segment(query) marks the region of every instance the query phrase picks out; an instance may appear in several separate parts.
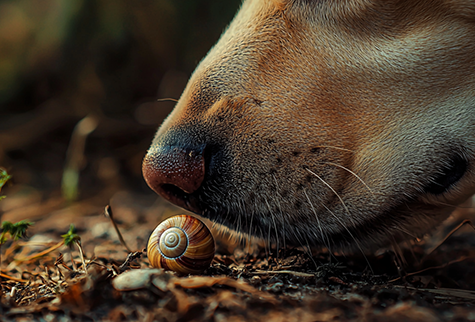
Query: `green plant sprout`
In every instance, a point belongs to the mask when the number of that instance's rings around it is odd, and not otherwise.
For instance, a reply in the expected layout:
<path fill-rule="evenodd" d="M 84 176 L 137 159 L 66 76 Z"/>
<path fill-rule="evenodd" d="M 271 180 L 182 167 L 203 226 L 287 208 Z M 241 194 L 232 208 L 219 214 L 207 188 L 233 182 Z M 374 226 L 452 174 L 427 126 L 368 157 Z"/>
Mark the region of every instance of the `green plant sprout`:
<path fill-rule="evenodd" d="M 0 265 L 1 263 L 1 247 L 7 240 L 7 239 L 8 234 L 12 240 L 16 241 L 21 238 L 25 237 L 27 229 L 31 226 L 33 225 L 33 223 L 27 220 L 23 220 L 14 224 L 8 221 L 6 221 L 2 222 L 1 229 L 2 227 L 2 232 L 0 235 Z"/>
<path fill-rule="evenodd" d="M 75 228 L 73 224 L 71 224 L 70 227 L 69 231 L 65 234 L 60 236 L 63 238 L 63 243 L 67 246 L 69 247 L 71 260 L 73 267 L 74 270 L 77 271 L 77 267 L 73 259 L 72 252 L 73 245 L 77 245 L 80 255 L 83 266 L 83 270 L 87 275 L 86 265 L 83 250 L 81 244 L 81 239 L 79 235 L 75 232 Z"/>
<path fill-rule="evenodd" d="M 9 179 L 11 179 L 11 177 L 4 168 L 0 168 L 0 193 L 2 188 Z M 0 196 L 0 200 L 6 197 L 4 196 Z"/>
<path fill-rule="evenodd" d="M 2 222 L 1 229 L 2 227 L 2 232 L 0 236 L 0 245 L 4 244 L 6 242 L 7 238 L 7 233 L 14 240 L 12 241 L 16 241 L 21 238 L 25 237 L 27 229 L 31 226 L 33 225 L 33 223 L 27 220 L 23 220 L 13 224 L 13 223 L 6 221 Z"/>
<path fill-rule="evenodd" d="M 73 224 L 70 224 L 70 228 L 68 232 L 65 234 L 61 235 L 61 236 L 63 239 L 65 245 L 71 247 L 73 247 L 74 243 L 78 241 L 80 241 L 80 236 L 75 232 L 75 228 Z"/>

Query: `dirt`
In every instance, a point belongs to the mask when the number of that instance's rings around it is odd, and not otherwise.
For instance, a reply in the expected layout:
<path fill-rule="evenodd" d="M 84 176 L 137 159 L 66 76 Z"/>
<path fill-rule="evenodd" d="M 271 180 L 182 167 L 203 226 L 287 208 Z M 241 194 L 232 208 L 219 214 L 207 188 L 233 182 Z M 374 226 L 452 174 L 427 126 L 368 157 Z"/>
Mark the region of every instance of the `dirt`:
<path fill-rule="evenodd" d="M 335 254 L 300 248 L 276 248 L 261 241 L 244 244 L 234 241 L 217 229 L 211 228 L 217 240 L 217 254 L 211 266 L 201 276 L 178 276 L 170 272 L 151 270 L 144 250 L 149 235 L 161 219 L 182 211 L 151 195 L 143 196 L 131 191 L 119 191 L 112 197 L 110 203 L 117 223 L 128 246 L 133 252 L 129 253 L 121 244 L 110 220 L 104 214 L 104 205 L 97 204 L 100 196 L 67 205 L 56 197 L 27 200 L 27 192 L 10 187 L 13 191 L 3 202 L 17 205 L 4 213 L 3 220 L 18 220 L 27 212 L 35 223 L 28 231 L 29 239 L 6 243 L 2 248 L 2 289 L 0 311 L 3 321 L 135 321 L 383 321 L 475 321 L 474 231 L 467 225 L 459 230 L 432 253 L 428 253 L 461 219 L 473 215 L 472 209 L 463 209 L 433 237 L 402 246 L 398 252 L 386 250 L 377 255 Z M 41 257 L 18 262 L 59 242 L 71 223 L 75 225 L 85 256 L 85 270 L 77 247 L 63 246 Z M 113 282 L 120 276 L 135 271 L 138 275 L 117 287 Z"/>

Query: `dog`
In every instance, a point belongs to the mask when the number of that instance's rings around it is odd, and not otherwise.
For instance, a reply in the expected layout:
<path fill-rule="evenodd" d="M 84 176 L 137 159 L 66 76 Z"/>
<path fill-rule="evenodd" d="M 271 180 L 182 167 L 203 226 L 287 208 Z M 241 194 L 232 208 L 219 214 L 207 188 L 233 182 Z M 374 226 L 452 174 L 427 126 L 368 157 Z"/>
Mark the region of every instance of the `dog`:
<path fill-rule="evenodd" d="M 143 174 L 148 185 L 161 196 L 175 204 L 243 234 L 261 237 L 270 241 L 288 245 L 325 247 L 335 249 L 366 251 L 425 235 L 448 217 L 455 207 L 475 193 L 475 2 L 466 0 L 246 0 L 217 43 L 198 65 L 175 108 L 159 129 L 143 161 Z"/>

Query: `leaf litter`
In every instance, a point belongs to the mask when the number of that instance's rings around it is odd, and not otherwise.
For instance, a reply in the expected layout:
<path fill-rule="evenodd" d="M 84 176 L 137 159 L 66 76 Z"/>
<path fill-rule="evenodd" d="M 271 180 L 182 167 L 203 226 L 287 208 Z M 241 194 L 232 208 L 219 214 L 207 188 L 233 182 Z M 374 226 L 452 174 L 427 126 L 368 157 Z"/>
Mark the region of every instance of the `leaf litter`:
<path fill-rule="evenodd" d="M 217 254 L 210 268 L 198 276 L 178 276 L 172 272 L 150 268 L 143 248 L 152 229 L 151 220 L 158 224 L 156 213 L 134 205 L 117 204 L 114 208 L 117 225 L 123 228 L 123 236 L 113 236 L 116 229 L 101 216 L 100 207 L 95 216 L 90 214 L 79 220 L 78 231 L 65 234 L 56 227 L 48 229 L 40 224 L 33 226 L 34 234 L 30 241 L 7 242 L 3 248 L 0 313 L 2 321 L 34 320 L 49 321 L 234 321 L 347 321 L 359 320 L 376 321 L 455 321 L 474 320 L 475 291 L 473 232 L 456 233 L 431 253 L 426 251 L 436 244 L 437 236 L 402 248 L 401 255 L 388 251 L 368 257 L 373 273 L 361 255 L 330 254 L 326 252 L 315 252 L 311 258 L 307 250 L 298 248 L 273 249 L 263 244 L 255 244 L 250 247 L 221 238 L 217 240 Z M 128 224 L 126 217 L 135 211 L 142 214 L 138 225 Z M 69 237 L 77 247 L 71 248 L 59 240 L 61 235 Z M 58 236 L 44 243 L 35 241 L 41 236 Z M 176 209 L 162 211 L 164 217 L 176 213 Z M 140 249 L 128 252 L 123 245 L 127 239 L 129 249 Z M 143 236 L 137 233 L 137 225 L 144 231 Z M 399 257 L 405 257 L 407 264 L 401 264 Z M 95 231 L 101 225 L 103 232 Z"/>

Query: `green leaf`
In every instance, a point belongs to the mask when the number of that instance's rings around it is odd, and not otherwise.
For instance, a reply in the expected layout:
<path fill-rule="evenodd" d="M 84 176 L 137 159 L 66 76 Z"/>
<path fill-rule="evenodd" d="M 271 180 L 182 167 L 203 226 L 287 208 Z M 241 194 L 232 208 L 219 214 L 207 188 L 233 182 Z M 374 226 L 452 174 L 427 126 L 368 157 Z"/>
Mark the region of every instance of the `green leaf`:
<path fill-rule="evenodd" d="M 2 232 L 0 236 L 0 245 L 5 243 L 7 239 L 6 236 L 10 233 L 13 226 L 13 224 L 12 223 L 8 221 L 4 221 L 1 226 L 2 230 Z"/>
<path fill-rule="evenodd" d="M 13 224 L 13 228 L 11 229 L 10 233 L 13 238 L 14 241 L 18 240 L 19 238 L 23 238 L 25 235 L 28 228 L 33 225 L 33 223 L 27 220 L 23 220 Z"/>
<path fill-rule="evenodd" d="M 10 233 L 11 232 L 13 228 L 13 224 L 11 222 L 7 221 L 3 221 L 2 224 L 1 229 L 2 227 L 2 231 Z"/>
<path fill-rule="evenodd" d="M 5 232 L 4 230 L 0 236 L 0 245 L 4 244 L 6 241 L 6 230 Z"/>
<path fill-rule="evenodd" d="M 5 169 L 1 168 L 0 169 L 0 192 L 1 190 L 1 189 L 4 185 L 11 177 L 6 171 Z"/>
<path fill-rule="evenodd" d="M 1 190 L 4 185 L 11 177 L 6 171 L 6 170 L 0 167 L 0 193 L 1 191 Z M 6 197 L 4 196 L 0 196 L 0 200 L 4 199 Z"/>
<path fill-rule="evenodd" d="M 80 237 L 79 235 L 75 233 L 75 228 L 73 224 L 71 224 L 70 227 L 69 231 L 65 234 L 60 236 L 63 238 L 64 242 L 64 244 L 70 247 L 72 247 L 75 242 L 79 242 L 80 241 Z"/>
<path fill-rule="evenodd" d="M 8 233 L 14 241 L 24 237 L 28 228 L 33 225 L 33 223 L 27 220 L 23 220 L 14 224 L 8 221 L 6 221 L 2 222 L 1 229 L 2 227 L 2 232 L 0 236 L 0 244 L 2 244 L 6 242 L 7 238 L 6 238 Z"/>

